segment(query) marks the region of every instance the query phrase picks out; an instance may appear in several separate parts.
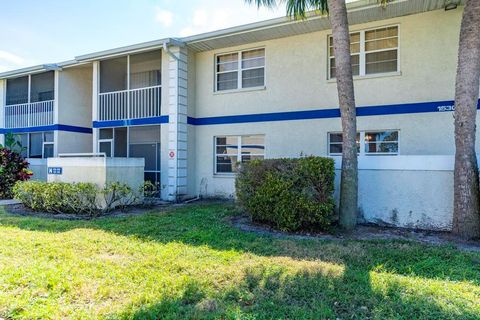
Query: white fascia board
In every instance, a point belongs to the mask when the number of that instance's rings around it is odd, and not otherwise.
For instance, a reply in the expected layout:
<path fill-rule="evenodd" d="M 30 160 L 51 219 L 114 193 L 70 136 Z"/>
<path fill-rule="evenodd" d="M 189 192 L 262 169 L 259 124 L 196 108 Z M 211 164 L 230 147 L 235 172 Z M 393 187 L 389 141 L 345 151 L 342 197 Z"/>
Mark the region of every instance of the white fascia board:
<path fill-rule="evenodd" d="M 168 38 L 162 39 L 121 47 L 78 56 L 74 58 L 78 62 L 85 62 L 104 59 L 129 54 L 136 53 L 149 50 L 158 49 L 162 48 L 165 43 L 171 45 L 184 46 L 183 42 L 177 39 Z"/>
<path fill-rule="evenodd" d="M 46 69 L 45 65 L 38 65 L 36 66 L 28 67 L 9 71 L 0 73 L 0 79 L 15 78 L 15 77 L 24 76 L 30 74 L 46 71 Z"/>

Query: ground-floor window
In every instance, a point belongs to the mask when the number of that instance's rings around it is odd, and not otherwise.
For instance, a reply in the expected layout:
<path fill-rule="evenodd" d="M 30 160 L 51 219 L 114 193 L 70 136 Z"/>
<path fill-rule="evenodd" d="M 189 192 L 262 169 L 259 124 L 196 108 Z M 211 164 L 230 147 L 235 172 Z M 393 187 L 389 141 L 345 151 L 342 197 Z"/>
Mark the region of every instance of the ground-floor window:
<path fill-rule="evenodd" d="M 14 134 L 14 138 L 19 144 L 18 148 L 24 158 L 49 158 L 54 156 L 54 134 L 52 130 L 47 132 L 42 132 L 24 133 Z"/>
<path fill-rule="evenodd" d="M 237 171 L 238 163 L 244 163 L 254 159 L 264 159 L 265 155 L 265 135 L 244 135 L 242 136 L 219 136 L 215 137 L 215 165 L 215 173 L 221 174 L 224 173 L 233 173 Z"/>
<path fill-rule="evenodd" d="M 399 130 L 385 130 L 377 131 L 373 130 L 371 131 L 362 131 L 357 133 L 357 151 L 359 155 L 399 155 Z M 342 133 L 338 132 L 328 133 L 328 151 L 329 155 L 342 155 L 342 146 L 343 142 Z"/>
<path fill-rule="evenodd" d="M 158 186 L 160 185 L 160 175 L 161 171 L 160 150 L 161 143 L 160 136 L 160 125 L 152 126 L 140 126 L 128 127 L 106 128 L 99 129 L 98 150 L 103 153 L 108 157 L 120 157 L 145 158 L 145 181 L 149 181 Z"/>

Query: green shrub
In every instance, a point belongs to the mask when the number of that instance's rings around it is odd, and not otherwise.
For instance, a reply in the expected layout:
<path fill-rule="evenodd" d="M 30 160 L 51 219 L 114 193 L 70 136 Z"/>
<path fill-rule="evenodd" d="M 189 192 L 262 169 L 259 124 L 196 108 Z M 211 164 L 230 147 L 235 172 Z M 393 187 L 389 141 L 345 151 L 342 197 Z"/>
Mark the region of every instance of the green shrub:
<path fill-rule="evenodd" d="M 36 181 L 29 181 L 27 182 L 20 182 L 15 185 L 13 191 L 15 199 L 19 200 L 27 207 L 35 211 L 54 213 L 79 214 L 96 215 L 101 211 L 97 201 L 97 196 L 100 190 L 95 184 L 87 183 L 58 183 L 60 182 L 51 183 Z"/>
<path fill-rule="evenodd" d="M 32 176 L 32 172 L 28 170 L 28 163 L 19 153 L 7 148 L 0 146 L 0 199 L 11 199 L 13 196 L 12 189 L 17 181 L 23 181 L 28 180 Z"/>
<path fill-rule="evenodd" d="M 30 181 L 26 182 L 19 182 L 15 184 L 13 191 L 15 198 L 20 201 L 27 207 L 37 212 L 59 213 L 72 214 L 80 214 L 94 216 L 117 209 L 124 210 L 133 205 L 141 205 L 148 206 L 154 203 L 143 194 L 148 195 L 154 192 L 151 183 L 147 183 L 138 190 L 134 190 L 128 185 L 118 182 L 109 183 L 105 187 L 101 188 L 94 184 L 90 183 L 65 183 L 55 182 L 51 183 L 35 181 Z"/>
<path fill-rule="evenodd" d="M 334 218 L 334 209 L 335 205 L 333 197 L 334 185 L 334 159 L 310 156 L 296 159 L 280 159 L 254 160 L 242 165 L 236 179 L 236 193 L 239 204 L 251 216 L 254 221 L 265 223 L 285 231 L 293 231 L 301 229 L 328 229 Z"/>

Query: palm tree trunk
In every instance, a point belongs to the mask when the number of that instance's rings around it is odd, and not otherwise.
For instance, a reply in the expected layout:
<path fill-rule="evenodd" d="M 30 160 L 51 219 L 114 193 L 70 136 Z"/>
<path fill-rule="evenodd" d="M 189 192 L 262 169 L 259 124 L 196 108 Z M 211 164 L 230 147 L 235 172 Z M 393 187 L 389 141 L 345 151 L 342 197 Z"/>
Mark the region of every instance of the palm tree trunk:
<path fill-rule="evenodd" d="M 339 218 L 340 226 L 346 229 L 353 229 L 356 224 L 357 216 L 358 186 L 358 172 L 356 138 L 357 131 L 356 126 L 356 111 L 350 51 L 350 38 L 348 24 L 346 5 L 344 0 L 328 0 L 329 13 L 329 17 L 332 29 L 334 48 L 337 87 L 341 116 L 343 135 L 342 169 L 341 176 Z"/>
<path fill-rule="evenodd" d="M 473 238 L 480 237 L 479 188 L 479 174 L 475 149 L 476 122 L 477 106 L 479 95 L 480 60 L 480 0 L 467 0 L 463 15 L 461 27 L 455 94 L 455 147 L 456 145 L 454 176 L 454 211 L 452 231 L 464 238 Z"/>

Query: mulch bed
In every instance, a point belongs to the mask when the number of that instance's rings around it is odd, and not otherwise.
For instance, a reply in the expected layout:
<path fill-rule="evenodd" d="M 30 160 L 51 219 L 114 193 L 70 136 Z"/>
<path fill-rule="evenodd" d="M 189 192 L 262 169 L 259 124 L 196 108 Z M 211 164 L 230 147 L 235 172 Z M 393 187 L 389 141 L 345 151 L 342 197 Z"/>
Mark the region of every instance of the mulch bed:
<path fill-rule="evenodd" d="M 139 215 L 147 213 L 153 211 L 163 211 L 172 204 L 161 204 L 150 207 L 132 207 L 127 210 L 115 210 L 108 212 L 102 214 L 97 216 L 93 216 L 84 214 L 67 214 L 59 213 L 37 212 L 30 209 L 26 207 L 22 204 L 5 205 L 4 208 L 7 213 L 23 216 L 38 217 L 50 219 L 67 220 L 89 220 L 98 218 L 109 217 L 125 217 L 135 215 Z"/>
<path fill-rule="evenodd" d="M 462 250 L 467 251 L 480 252 L 480 241 L 466 241 L 448 232 L 431 231 L 370 225 L 358 225 L 353 232 L 345 232 L 338 230 L 332 233 L 312 232 L 298 232 L 292 233 L 279 231 L 269 226 L 253 222 L 248 216 L 243 215 L 230 218 L 231 224 L 243 231 L 249 232 L 253 232 L 260 235 L 267 235 L 279 238 L 291 237 L 299 239 L 317 239 L 338 241 L 343 240 L 400 240 L 413 241 L 431 245 L 450 245 Z"/>

